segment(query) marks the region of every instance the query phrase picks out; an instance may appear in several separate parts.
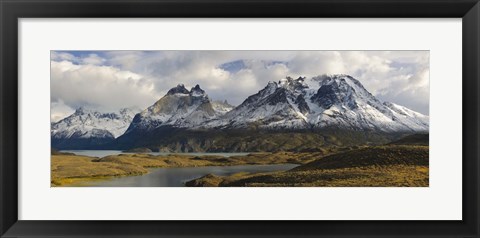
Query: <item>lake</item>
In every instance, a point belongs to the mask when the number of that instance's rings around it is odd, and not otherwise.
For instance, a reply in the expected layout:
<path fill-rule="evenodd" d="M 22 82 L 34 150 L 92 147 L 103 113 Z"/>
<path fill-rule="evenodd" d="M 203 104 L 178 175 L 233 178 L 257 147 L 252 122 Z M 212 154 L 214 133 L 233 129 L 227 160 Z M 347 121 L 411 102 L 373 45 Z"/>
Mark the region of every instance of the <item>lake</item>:
<path fill-rule="evenodd" d="M 203 176 L 209 174 L 214 174 L 220 176 L 226 176 L 241 172 L 260 173 L 264 172 L 285 171 L 298 166 L 297 164 L 277 164 L 275 165 L 249 165 L 227 166 L 188 167 L 184 168 L 160 168 L 150 169 L 150 173 L 144 175 L 138 176 L 121 177 L 105 180 L 97 180 L 84 185 L 86 186 L 95 187 L 184 187 L 186 182 Z"/>
<path fill-rule="evenodd" d="M 120 150 L 62 150 L 59 152 L 75 153 L 73 154 L 79 155 L 95 157 L 99 157 L 100 158 L 111 155 L 126 154 L 136 154 L 134 153 L 127 152 L 123 152 Z M 189 155 L 199 156 L 210 155 L 216 155 L 225 157 L 236 156 L 242 156 L 250 154 L 248 153 L 179 153 L 159 152 L 151 152 L 145 154 L 158 155 L 180 154 Z"/>

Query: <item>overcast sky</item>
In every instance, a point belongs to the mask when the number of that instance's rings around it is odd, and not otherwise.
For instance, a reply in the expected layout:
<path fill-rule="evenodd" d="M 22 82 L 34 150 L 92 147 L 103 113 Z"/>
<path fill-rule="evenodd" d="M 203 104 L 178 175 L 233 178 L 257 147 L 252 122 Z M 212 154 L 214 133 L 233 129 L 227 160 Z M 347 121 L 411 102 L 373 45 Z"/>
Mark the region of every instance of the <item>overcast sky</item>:
<path fill-rule="evenodd" d="M 366 89 L 382 101 L 390 101 L 428 115 L 429 111 L 429 51 L 423 51 L 51 51 L 51 97 L 52 121 L 57 121 L 73 113 L 76 108 L 82 106 L 107 112 L 127 107 L 135 107 L 143 109 L 151 105 L 160 98 L 171 88 L 181 83 L 189 89 L 199 83 L 212 100 L 225 100 L 234 105 L 238 105 L 249 96 L 259 91 L 270 81 L 277 81 L 288 76 L 294 77 L 303 76 L 310 77 L 323 74 L 348 74 L 358 79 Z"/>

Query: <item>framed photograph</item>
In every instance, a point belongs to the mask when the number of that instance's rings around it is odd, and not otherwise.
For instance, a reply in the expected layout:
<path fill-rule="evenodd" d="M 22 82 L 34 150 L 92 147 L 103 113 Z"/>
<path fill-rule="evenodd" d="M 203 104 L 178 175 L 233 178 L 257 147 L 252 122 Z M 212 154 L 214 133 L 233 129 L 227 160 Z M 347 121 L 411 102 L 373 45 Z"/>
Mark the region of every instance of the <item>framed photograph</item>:
<path fill-rule="evenodd" d="M 40 0 L 36 1 L 1 1 L 1 105 L 0 110 L 1 212 L 0 233 L 2 237 L 109 237 L 122 236 L 195 237 L 366 237 L 479 237 L 479 83 L 479 41 L 480 6 L 477 0 L 355 1 L 169 1 L 157 0 L 139 1 Z"/>

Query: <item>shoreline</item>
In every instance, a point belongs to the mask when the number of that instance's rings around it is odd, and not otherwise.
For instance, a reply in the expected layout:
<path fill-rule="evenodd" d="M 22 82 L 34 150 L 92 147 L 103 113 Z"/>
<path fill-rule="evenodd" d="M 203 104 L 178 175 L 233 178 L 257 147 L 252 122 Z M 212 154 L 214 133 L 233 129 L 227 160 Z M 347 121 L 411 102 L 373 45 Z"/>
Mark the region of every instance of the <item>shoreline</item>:
<path fill-rule="evenodd" d="M 169 155 L 131 154 L 123 154 L 106 156 L 102 158 L 65 154 L 51 155 L 51 186 L 88 186 L 89 181 L 108 179 L 129 176 L 141 176 L 149 173 L 152 168 L 188 168 L 214 166 L 259 165 L 298 164 L 299 166 L 293 169 L 263 173 L 250 173 L 245 170 L 243 175 L 215 175 L 215 172 L 207 172 L 201 177 L 186 181 L 185 186 L 204 187 L 217 187 L 227 186 L 242 187 L 246 186 L 289 187 L 301 186 L 312 187 L 366 187 L 370 186 L 379 187 L 429 187 L 429 146 L 419 145 L 384 145 L 380 146 L 343 147 L 326 152 L 289 152 L 259 153 L 228 157 L 208 155 L 201 156 L 173 154 Z"/>
<path fill-rule="evenodd" d="M 308 153 L 282 152 L 269 153 L 260 152 L 241 156 L 236 155 L 228 157 L 208 155 L 200 156 L 175 154 L 167 155 L 133 154 L 123 154 L 106 156 L 101 158 L 80 155 L 64 154 L 59 153 L 51 156 L 51 187 L 82 186 L 89 181 L 94 180 L 112 179 L 117 177 L 134 176 L 141 176 L 149 173 L 149 169 L 162 168 L 179 168 L 217 166 L 258 165 L 295 164 L 303 164 L 312 160 L 314 157 L 323 156 L 322 152 Z"/>

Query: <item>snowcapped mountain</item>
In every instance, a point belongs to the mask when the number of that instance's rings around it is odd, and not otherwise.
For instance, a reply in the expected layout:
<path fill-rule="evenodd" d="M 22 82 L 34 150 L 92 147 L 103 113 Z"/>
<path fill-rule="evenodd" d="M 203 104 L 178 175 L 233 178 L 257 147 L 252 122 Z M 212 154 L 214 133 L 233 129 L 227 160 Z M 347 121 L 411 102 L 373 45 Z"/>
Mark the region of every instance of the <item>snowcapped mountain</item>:
<path fill-rule="evenodd" d="M 165 96 L 143 111 L 135 116 L 126 133 L 127 134 L 135 130 L 149 130 L 168 125 L 176 127 L 191 127 L 199 125 L 206 121 L 214 118 L 224 113 L 228 106 L 219 103 L 213 104 L 208 97 L 208 95 L 197 85 L 190 90 L 187 90 L 183 84 L 179 84 L 179 85 L 169 90 Z"/>
<path fill-rule="evenodd" d="M 232 110 L 235 106 L 229 104 L 227 100 L 223 101 L 211 101 L 213 109 L 215 110 L 218 115 L 222 115 Z"/>
<path fill-rule="evenodd" d="M 387 102 L 381 102 L 365 89 L 359 81 L 348 75 L 324 75 L 313 78 L 313 80 L 319 82 L 320 89 L 308 100 L 311 111 L 307 116 L 309 123 L 317 127 L 338 127 L 355 130 L 361 129 L 366 130 L 375 130 L 388 132 L 407 131 L 428 131 L 429 125 L 429 117 L 401 106 Z"/>
<path fill-rule="evenodd" d="M 359 81 L 348 75 L 322 75 L 314 78 L 310 81 L 317 83 L 318 90 L 309 87 L 303 77 L 296 79 L 288 77 L 277 82 L 269 82 L 267 86 L 256 94 L 249 97 L 240 105 L 224 115 L 203 124 L 203 128 L 242 128 L 287 129 L 332 128 L 338 128 L 352 130 L 372 130 L 388 132 L 413 131 L 428 131 L 428 125 L 429 117 L 401 106 L 387 102 L 382 103 L 364 88 Z"/>
<path fill-rule="evenodd" d="M 288 78 L 277 82 L 269 82 L 267 86 L 256 94 L 249 97 L 240 105 L 217 119 L 207 122 L 202 126 L 208 128 L 216 127 L 221 128 L 239 128 L 255 126 L 280 129 L 283 128 L 305 128 L 309 126 L 303 113 L 308 113 L 308 106 L 305 100 L 304 95 L 305 91 L 308 87 L 304 82 L 304 78 L 300 78 L 296 80 Z"/>
<path fill-rule="evenodd" d="M 182 84 L 171 89 L 154 104 L 137 114 L 124 110 L 119 113 L 101 113 L 79 108 L 74 114 L 52 125 L 52 146 L 60 149 L 73 143 L 75 148 L 91 148 L 93 144 L 98 145 L 103 144 L 105 148 L 126 149 L 140 147 L 147 147 L 164 151 L 257 151 L 280 149 L 271 144 L 270 140 L 251 138 L 245 141 L 250 134 L 246 130 L 262 130 L 283 143 L 289 143 L 300 149 L 298 141 L 284 142 L 290 132 L 301 131 L 310 133 L 308 146 L 315 150 L 318 143 L 323 145 L 330 132 L 348 131 L 347 135 L 339 136 L 352 143 L 362 143 L 371 140 L 364 132 L 389 134 L 425 132 L 429 130 L 429 117 L 402 106 L 393 103 L 380 101 L 363 87 L 359 81 L 348 75 L 322 75 L 308 79 L 301 77 L 295 79 L 288 77 L 277 82 L 270 82 L 257 93 L 250 96 L 242 103 L 235 107 L 224 101 L 211 101 L 206 92 L 197 85 L 189 90 Z M 377 143 L 387 137 L 376 137 Z"/>
<path fill-rule="evenodd" d="M 428 131 L 429 127 L 429 117 L 420 113 L 414 111 L 405 107 L 389 102 L 384 102 L 383 104 L 395 113 L 395 119 L 399 120 L 405 125 L 410 128 L 411 128 L 416 131 Z"/>
<path fill-rule="evenodd" d="M 169 90 L 167 94 L 154 104 L 136 116 L 126 133 L 137 130 L 149 131 L 164 126 L 169 126 L 177 128 L 216 129 L 239 129 L 243 128 L 256 129 L 271 129 L 275 130 L 288 129 L 330 129 L 365 130 L 389 132 L 405 132 L 428 131 L 429 117 L 404 107 L 388 102 L 382 102 L 365 89 L 359 81 L 348 75 L 323 75 L 311 78 L 310 83 L 317 84 L 310 88 L 303 76 L 296 79 L 288 77 L 277 82 L 270 82 L 259 92 L 250 96 L 239 106 L 234 107 L 225 102 L 211 101 L 198 84 L 189 91 L 181 84 Z"/>
<path fill-rule="evenodd" d="M 133 118 L 136 113 L 136 109 L 122 109 L 118 112 L 112 113 L 103 113 L 81 107 L 76 110 L 73 114 L 57 122 L 51 124 L 51 129 L 52 147 L 61 149 L 65 147 L 74 146 L 80 144 L 94 144 L 112 141 L 124 133 L 130 124 Z"/>

